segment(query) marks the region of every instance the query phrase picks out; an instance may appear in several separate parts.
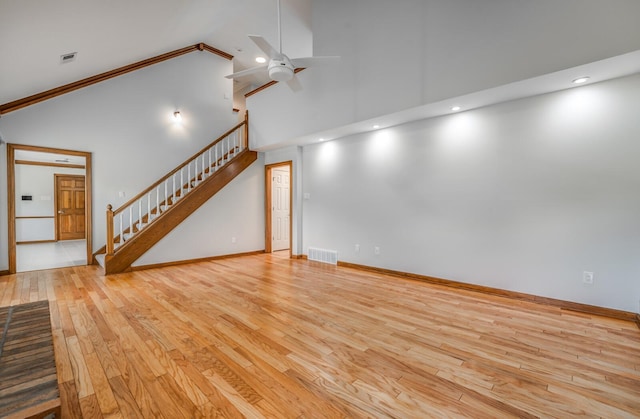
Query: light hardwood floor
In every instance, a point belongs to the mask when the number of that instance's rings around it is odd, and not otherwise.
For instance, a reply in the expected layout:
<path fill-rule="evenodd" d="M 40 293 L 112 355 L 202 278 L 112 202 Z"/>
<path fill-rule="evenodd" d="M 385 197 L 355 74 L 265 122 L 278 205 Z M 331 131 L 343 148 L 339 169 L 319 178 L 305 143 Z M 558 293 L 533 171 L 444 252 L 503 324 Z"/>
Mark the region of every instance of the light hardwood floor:
<path fill-rule="evenodd" d="M 634 323 L 569 312 L 555 308 L 462 291 L 400 278 L 269 255 L 259 255 L 102 277 L 99 267 L 75 267 L 0 277 L 0 307 L 49 299 L 64 417 L 184 418 L 207 417 L 274 417 L 278 418 L 365 417 L 427 418 L 434 417 L 504 418 L 509 417 L 590 417 L 621 418 L 640 417 L 640 331 Z"/>

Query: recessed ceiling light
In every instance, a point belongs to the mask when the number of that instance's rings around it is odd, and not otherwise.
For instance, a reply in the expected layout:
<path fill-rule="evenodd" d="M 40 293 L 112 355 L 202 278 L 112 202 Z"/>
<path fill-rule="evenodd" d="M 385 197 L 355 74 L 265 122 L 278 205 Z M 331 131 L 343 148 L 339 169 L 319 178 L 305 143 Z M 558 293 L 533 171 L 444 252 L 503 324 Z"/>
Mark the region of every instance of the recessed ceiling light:
<path fill-rule="evenodd" d="M 255 61 L 258 63 L 264 63 L 266 62 L 266 58 L 262 57 L 263 56 L 259 56 L 255 58 Z"/>
<path fill-rule="evenodd" d="M 456 105 L 456 106 L 451 107 L 451 111 L 455 111 L 454 112 L 462 110 L 461 109 L 461 107 Z"/>
<path fill-rule="evenodd" d="M 322 142 L 326 140 L 323 138 L 319 138 L 319 140 L 317 141 Z"/>
<path fill-rule="evenodd" d="M 373 124 L 373 129 L 377 129 L 380 128 L 380 125 L 376 124 L 374 126 Z"/>
<path fill-rule="evenodd" d="M 573 83 L 576 84 L 582 84 L 586 82 L 591 78 L 587 76 L 583 76 L 585 77 L 580 77 L 573 80 Z"/>

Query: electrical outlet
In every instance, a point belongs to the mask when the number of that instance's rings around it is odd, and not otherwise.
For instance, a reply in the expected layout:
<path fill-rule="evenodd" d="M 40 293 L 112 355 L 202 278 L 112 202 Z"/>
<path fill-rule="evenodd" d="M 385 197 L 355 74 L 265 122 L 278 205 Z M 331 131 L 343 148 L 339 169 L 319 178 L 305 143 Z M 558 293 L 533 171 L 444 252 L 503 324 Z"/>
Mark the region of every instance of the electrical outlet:
<path fill-rule="evenodd" d="M 594 273 L 592 272 L 583 271 L 583 283 L 587 285 L 593 285 L 594 281 Z"/>
<path fill-rule="evenodd" d="M 374 249 L 374 254 L 376 255 L 380 255 L 380 248 L 379 246 L 375 246 Z"/>
<path fill-rule="evenodd" d="M 355 244 L 354 249 L 355 253 L 359 253 L 360 251 L 360 246 L 359 244 Z"/>

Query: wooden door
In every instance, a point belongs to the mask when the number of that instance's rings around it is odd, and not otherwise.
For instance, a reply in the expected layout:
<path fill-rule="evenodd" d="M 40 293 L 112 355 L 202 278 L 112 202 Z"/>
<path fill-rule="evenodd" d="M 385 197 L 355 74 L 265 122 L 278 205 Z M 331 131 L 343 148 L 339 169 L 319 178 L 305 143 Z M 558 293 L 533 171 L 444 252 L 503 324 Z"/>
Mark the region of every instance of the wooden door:
<path fill-rule="evenodd" d="M 272 191 L 271 195 L 272 199 L 272 251 L 284 250 L 289 248 L 290 238 L 290 210 L 289 206 L 290 200 L 290 178 L 289 167 L 279 167 L 272 170 Z"/>
<path fill-rule="evenodd" d="M 66 240 L 85 239 L 85 176 L 77 175 L 67 175 L 55 174 L 56 208 L 56 240 Z"/>

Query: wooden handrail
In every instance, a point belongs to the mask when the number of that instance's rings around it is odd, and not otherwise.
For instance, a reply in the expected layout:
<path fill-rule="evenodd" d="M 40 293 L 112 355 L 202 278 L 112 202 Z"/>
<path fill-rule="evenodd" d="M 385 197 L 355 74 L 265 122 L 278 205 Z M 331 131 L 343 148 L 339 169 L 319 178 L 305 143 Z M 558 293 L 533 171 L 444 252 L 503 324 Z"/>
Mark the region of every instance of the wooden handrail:
<path fill-rule="evenodd" d="M 34 104 L 95 84 L 130 72 L 195 51 L 206 51 L 220 56 L 226 59 L 231 60 L 234 56 L 203 43 L 199 43 L 140 61 L 74 82 L 7 103 L 0 105 L 0 115 L 15 111 Z"/>
<path fill-rule="evenodd" d="M 236 130 L 244 125 L 248 128 L 248 110 L 245 113 L 245 120 L 229 130 L 208 145 L 201 149 L 171 171 L 147 188 L 121 206 L 113 212 L 114 216 L 122 212 L 131 205 L 176 173 L 192 161 L 198 156 L 214 146 Z M 244 140 L 248 143 L 248 130 L 245 128 L 247 136 Z M 108 236 L 108 238 L 114 236 Z"/>

